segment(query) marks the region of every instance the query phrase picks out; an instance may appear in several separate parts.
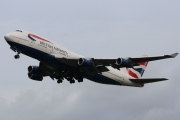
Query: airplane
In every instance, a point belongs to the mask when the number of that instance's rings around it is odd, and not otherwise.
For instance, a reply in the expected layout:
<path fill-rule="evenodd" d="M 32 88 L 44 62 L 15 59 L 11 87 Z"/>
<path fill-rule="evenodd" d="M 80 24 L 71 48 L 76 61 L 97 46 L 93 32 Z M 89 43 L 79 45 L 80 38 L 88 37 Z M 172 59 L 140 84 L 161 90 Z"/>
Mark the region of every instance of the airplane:
<path fill-rule="evenodd" d="M 28 56 L 33 58 L 39 61 L 39 66 L 32 66 L 32 65 L 28 67 L 28 77 L 33 80 L 38 81 L 42 81 L 44 77 L 49 76 L 52 80 L 56 79 L 58 83 L 62 83 L 64 79 L 68 80 L 71 84 L 76 82 L 74 81 L 83 82 L 84 77 L 85 78 L 92 81 L 103 84 L 118 85 L 122 86 L 143 87 L 145 84 L 167 80 L 169 79 L 163 78 L 141 78 L 147 66 L 148 62 L 158 60 L 169 58 L 174 58 L 179 54 L 177 53 L 168 55 L 152 56 L 130 57 L 124 58 L 118 57 L 120 58 L 88 58 L 70 51 L 56 43 L 30 32 L 23 30 L 16 30 L 16 31 L 6 34 L 4 37 L 6 41 L 10 46 L 10 49 L 17 53 L 14 57 L 15 59 L 19 59 L 21 53 Z"/>

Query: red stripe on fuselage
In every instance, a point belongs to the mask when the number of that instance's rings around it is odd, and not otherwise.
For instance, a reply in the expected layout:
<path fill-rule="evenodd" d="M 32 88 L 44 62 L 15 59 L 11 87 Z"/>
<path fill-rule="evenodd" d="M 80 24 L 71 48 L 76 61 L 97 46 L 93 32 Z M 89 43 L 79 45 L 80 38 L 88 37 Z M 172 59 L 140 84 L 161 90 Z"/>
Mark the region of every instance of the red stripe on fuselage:
<path fill-rule="evenodd" d="M 46 42 L 50 42 L 51 44 L 51 42 L 43 38 L 33 34 L 27 34 L 30 36 L 41 40 Z"/>

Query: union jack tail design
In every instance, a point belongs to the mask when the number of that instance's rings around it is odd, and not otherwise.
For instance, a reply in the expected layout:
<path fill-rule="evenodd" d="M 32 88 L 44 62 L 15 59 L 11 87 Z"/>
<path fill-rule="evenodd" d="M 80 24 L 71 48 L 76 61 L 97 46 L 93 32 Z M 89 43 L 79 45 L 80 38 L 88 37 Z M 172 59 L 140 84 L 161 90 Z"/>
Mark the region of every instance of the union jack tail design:
<path fill-rule="evenodd" d="M 139 62 L 141 63 L 137 63 L 141 66 L 136 66 L 133 68 L 126 68 L 127 71 L 130 76 L 133 77 L 137 79 L 141 78 L 144 72 L 146 67 L 147 67 L 148 62 Z"/>

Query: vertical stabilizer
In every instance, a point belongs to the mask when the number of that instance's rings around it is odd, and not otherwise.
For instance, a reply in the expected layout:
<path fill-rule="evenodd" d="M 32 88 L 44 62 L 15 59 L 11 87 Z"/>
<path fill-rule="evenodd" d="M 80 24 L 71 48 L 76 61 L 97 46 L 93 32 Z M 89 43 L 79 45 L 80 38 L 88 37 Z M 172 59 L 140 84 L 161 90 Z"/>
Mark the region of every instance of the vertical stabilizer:
<path fill-rule="evenodd" d="M 137 79 L 141 78 L 147 66 L 148 62 L 142 62 L 138 63 L 139 65 L 140 66 L 136 66 L 133 68 L 126 68 L 127 71 L 130 76 L 136 78 Z"/>
<path fill-rule="evenodd" d="M 122 71 L 128 74 L 132 77 L 136 79 L 138 79 L 142 77 L 145 70 L 148 64 L 148 62 L 140 62 L 136 64 L 139 64 L 139 66 L 134 66 L 134 68 L 122 68 Z M 145 57 L 147 57 L 147 55 L 143 55 L 142 58 Z"/>

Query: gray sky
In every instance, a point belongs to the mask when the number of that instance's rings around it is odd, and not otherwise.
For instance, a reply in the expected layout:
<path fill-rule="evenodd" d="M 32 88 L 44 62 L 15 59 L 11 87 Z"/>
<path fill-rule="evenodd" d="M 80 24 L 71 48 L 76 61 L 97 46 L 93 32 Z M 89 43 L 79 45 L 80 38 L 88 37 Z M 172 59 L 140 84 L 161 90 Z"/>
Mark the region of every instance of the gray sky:
<path fill-rule="evenodd" d="M 61 120 L 83 119 L 90 120 L 95 119 L 102 120 L 117 120 L 121 119 L 126 120 L 145 120 L 160 119 L 167 120 L 172 119 L 176 120 L 179 118 L 180 104 L 180 77 L 179 73 L 180 69 L 180 57 L 173 59 L 152 62 L 149 64 L 143 77 L 145 78 L 160 77 L 165 77 L 171 80 L 152 84 L 148 84 L 143 88 L 138 88 L 106 85 L 95 83 L 85 79 L 83 83 L 77 83 L 72 85 L 65 81 L 60 85 L 48 78 L 41 82 L 30 80 L 27 76 L 27 67 L 30 65 L 38 65 L 38 61 L 24 55 L 18 60 L 14 60 L 15 53 L 9 49 L 9 45 L 4 41 L 4 34 L 11 32 L 17 29 L 22 29 L 27 30 L 54 41 L 73 51 L 88 57 L 120 57 L 139 56 L 143 54 L 154 55 L 169 54 L 180 51 L 179 44 L 180 46 L 180 1 L 178 0 L 65 0 L 16 0 L 0 0 L 0 33 L 1 37 L 0 52 L 1 57 L 0 68 L 1 73 L 0 86 L 0 120 L 19 120 L 23 119 L 30 120 L 37 120 L 41 119 L 46 120 Z"/>

